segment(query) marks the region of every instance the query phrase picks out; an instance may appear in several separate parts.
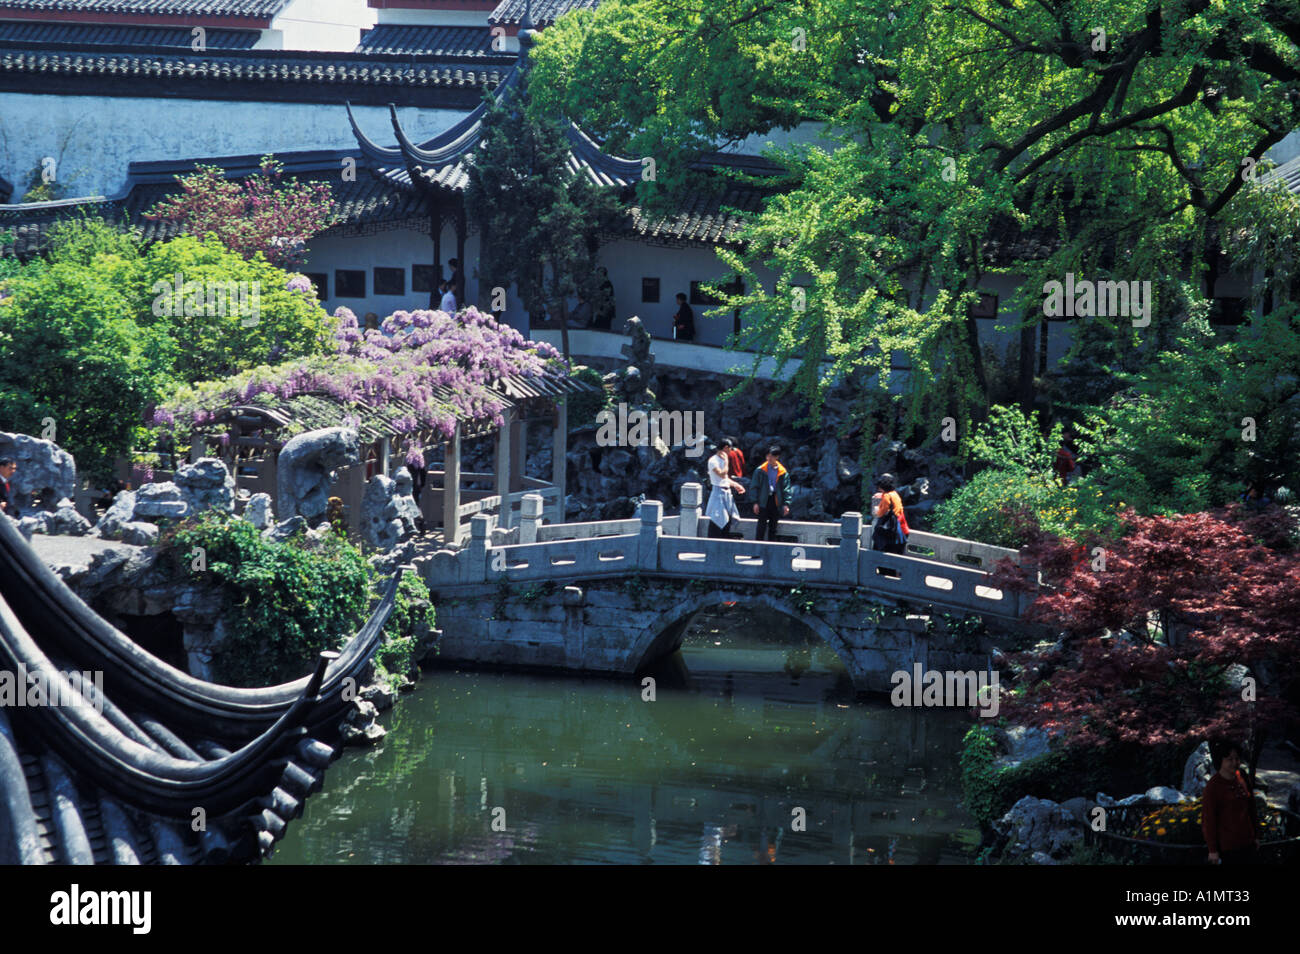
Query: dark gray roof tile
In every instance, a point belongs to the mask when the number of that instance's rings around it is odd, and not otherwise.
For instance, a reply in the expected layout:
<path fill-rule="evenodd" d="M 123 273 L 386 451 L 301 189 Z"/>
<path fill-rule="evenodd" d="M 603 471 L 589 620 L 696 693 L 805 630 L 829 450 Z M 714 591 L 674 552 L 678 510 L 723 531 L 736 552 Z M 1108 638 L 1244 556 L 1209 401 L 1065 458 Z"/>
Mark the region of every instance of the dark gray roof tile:
<path fill-rule="evenodd" d="M 292 0 L 0 0 L 0 15 L 6 10 L 39 12 L 114 15 L 144 15 L 162 17 L 184 16 L 189 17 L 234 17 L 264 19 L 269 20 L 279 14 Z"/>
<path fill-rule="evenodd" d="M 595 9 L 601 0 L 531 0 L 531 18 L 534 26 L 543 27 L 551 24 L 562 15 L 576 9 Z M 489 17 L 488 22 L 492 25 L 522 25 L 527 0 L 502 0 Z"/>

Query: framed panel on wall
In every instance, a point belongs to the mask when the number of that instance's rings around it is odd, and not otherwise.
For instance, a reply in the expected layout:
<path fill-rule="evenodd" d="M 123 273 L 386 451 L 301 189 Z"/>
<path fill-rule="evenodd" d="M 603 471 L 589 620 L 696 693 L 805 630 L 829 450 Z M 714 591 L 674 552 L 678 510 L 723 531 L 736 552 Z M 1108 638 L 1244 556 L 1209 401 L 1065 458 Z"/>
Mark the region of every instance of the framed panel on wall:
<path fill-rule="evenodd" d="M 388 267 L 374 267 L 374 294 L 379 295 L 405 295 L 405 272 L 404 268 Z"/>
<path fill-rule="evenodd" d="M 366 270 L 345 270 L 341 269 L 335 271 L 335 298 L 366 298 Z"/>

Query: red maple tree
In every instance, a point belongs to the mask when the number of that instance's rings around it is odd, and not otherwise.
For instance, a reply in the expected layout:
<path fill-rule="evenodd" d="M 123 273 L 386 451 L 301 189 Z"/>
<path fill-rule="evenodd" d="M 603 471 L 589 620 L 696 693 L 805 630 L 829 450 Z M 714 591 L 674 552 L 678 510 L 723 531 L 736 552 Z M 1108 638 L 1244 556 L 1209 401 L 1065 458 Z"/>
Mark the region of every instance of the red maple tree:
<path fill-rule="evenodd" d="M 1079 543 L 1040 535 L 1024 550 L 1028 565 L 1037 564 L 1045 584 L 1026 615 L 1061 634 L 1052 648 L 1010 656 L 1026 691 L 1002 707 L 1009 719 L 1059 732 L 1068 744 L 1137 743 L 1141 745 L 1176 744 L 1221 733 L 1238 738 L 1296 725 L 1300 688 L 1300 554 L 1290 547 L 1295 521 L 1279 506 L 1257 515 L 1233 506 L 1224 510 L 1170 517 L 1123 516 L 1126 533 L 1103 546 L 1105 569 L 1094 569 L 1096 559 L 1080 560 Z M 1012 588 L 1025 586 L 1023 568 L 1001 567 L 996 579 Z M 1235 664 L 1246 666 L 1255 682 L 1254 697 L 1230 669 Z"/>
<path fill-rule="evenodd" d="M 229 249 L 248 259 L 260 251 L 272 265 L 291 270 L 306 259 L 305 241 L 336 222 L 336 203 L 329 185 L 324 182 L 282 181 L 283 165 L 268 155 L 262 159 L 258 171 L 240 182 L 228 180 L 220 167 L 198 165 L 194 174 L 176 177 L 182 191 L 160 201 L 145 217 L 175 221 L 191 234 L 201 236 L 212 233 Z"/>

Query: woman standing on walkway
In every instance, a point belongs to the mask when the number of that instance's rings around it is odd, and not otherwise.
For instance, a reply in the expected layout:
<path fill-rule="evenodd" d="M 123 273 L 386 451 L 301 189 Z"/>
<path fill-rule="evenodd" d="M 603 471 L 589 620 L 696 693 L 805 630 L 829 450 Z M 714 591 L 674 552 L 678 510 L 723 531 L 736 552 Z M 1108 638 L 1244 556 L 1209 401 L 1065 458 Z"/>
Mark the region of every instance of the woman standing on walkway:
<path fill-rule="evenodd" d="M 1210 756 L 1215 771 L 1208 781 L 1203 794 L 1202 827 L 1208 850 L 1209 863 L 1240 864 L 1255 864 L 1258 848 L 1257 821 L 1253 796 L 1239 769 L 1241 764 L 1240 748 L 1229 740 L 1213 740 L 1210 745 Z"/>
<path fill-rule="evenodd" d="M 729 477 L 729 461 L 727 455 L 728 445 L 724 438 L 722 445 L 712 447 L 713 453 L 708 462 L 709 475 L 712 488 L 706 511 L 708 522 L 708 538 L 725 538 L 731 521 L 740 515 L 733 498 L 733 492 L 744 494 L 746 489 L 737 482 Z"/>

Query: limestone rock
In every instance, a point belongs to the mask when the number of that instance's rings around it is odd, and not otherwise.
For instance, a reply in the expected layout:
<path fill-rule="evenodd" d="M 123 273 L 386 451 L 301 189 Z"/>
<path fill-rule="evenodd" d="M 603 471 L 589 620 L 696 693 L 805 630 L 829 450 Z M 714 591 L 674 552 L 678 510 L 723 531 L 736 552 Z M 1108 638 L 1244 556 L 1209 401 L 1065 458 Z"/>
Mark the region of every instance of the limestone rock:
<path fill-rule="evenodd" d="M 129 521 L 120 525 L 115 537 L 125 543 L 140 546 L 149 546 L 155 544 L 160 531 L 157 525 L 143 521 Z"/>
<path fill-rule="evenodd" d="M 299 434 L 285 443 L 278 456 L 278 498 L 286 518 L 301 514 L 312 526 L 325 516 L 328 504 L 329 489 L 335 469 L 360 462 L 359 435 L 352 428 L 332 427 Z"/>
<path fill-rule="evenodd" d="M 1177 790 L 1164 786 L 1154 786 L 1145 792 L 1143 798 L 1154 803 L 1163 805 L 1170 804 L 1176 804 L 1191 800 L 1188 796 Z"/>
<path fill-rule="evenodd" d="M 1042 852 L 1054 858 L 1060 858 L 1076 843 L 1083 840 L 1083 832 L 1071 813 L 1053 801 L 1024 795 L 993 827 L 999 834 L 1009 837 L 1008 851 L 1012 856 Z"/>
<path fill-rule="evenodd" d="M 1000 732 L 1000 740 L 1008 752 L 996 760 L 995 764 L 1000 768 L 1009 768 L 1021 762 L 1047 753 L 1050 749 L 1048 732 L 1039 728 L 1014 725 Z"/>
<path fill-rule="evenodd" d="M 283 542 L 298 532 L 307 529 L 307 521 L 302 515 L 295 515 L 263 531 L 262 537 L 272 542 Z"/>
<path fill-rule="evenodd" d="M 17 467 L 11 483 L 16 512 L 21 515 L 32 509 L 34 496 L 40 495 L 46 500 L 75 499 L 77 485 L 75 461 L 71 455 L 51 441 L 39 439 L 25 434 L 0 432 L 0 456 L 13 456 Z"/>
<path fill-rule="evenodd" d="M 193 514 L 214 508 L 229 511 L 233 510 L 236 483 L 224 462 L 216 458 L 207 457 L 183 466 L 177 471 L 174 481 Z"/>
<path fill-rule="evenodd" d="M 133 517 L 136 499 L 136 492 L 128 490 L 123 490 L 118 493 L 109 507 L 100 518 L 96 526 L 102 537 L 109 538 L 116 538 L 119 534 L 123 525 L 131 521 Z"/>
<path fill-rule="evenodd" d="M 374 546 L 384 550 L 390 549 L 417 533 L 420 511 L 409 491 L 414 487 L 409 471 L 405 468 L 400 468 L 395 479 L 377 475 L 368 482 L 362 499 L 362 529 L 365 539 Z M 405 494 L 400 491 L 404 488 L 408 490 Z"/>
<path fill-rule="evenodd" d="M 171 481 L 156 483 L 146 483 L 136 492 L 133 519 L 181 519 L 188 515 L 190 508 L 177 484 Z"/>
<path fill-rule="evenodd" d="M 29 541 L 33 533 L 46 534 L 51 534 L 55 532 L 53 528 L 55 515 L 49 512 L 40 510 L 30 512 L 20 518 L 18 529 Z"/>
<path fill-rule="evenodd" d="M 75 536 L 81 536 L 89 534 L 93 531 L 93 526 L 87 519 L 78 512 L 70 499 L 65 498 L 60 500 L 52 521 L 54 533 Z"/>
<path fill-rule="evenodd" d="M 1208 741 L 1203 741 L 1198 747 L 1188 758 L 1184 766 L 1180 788 L 1182 792 L 1191 797 L 1200 797 L 1203 793 L 1207 782 L 1213 771 L 1213 765 L 1210 758 L 1209 745 Z"/>
<path fill-rule="evenodd" d="M 244 519 L 253 524 L 254 527 L 260 531 L 264 531 L 274 523 L 274 517 L 272 500 L 269 494 L 263 493 L 253 494 L 249 500 L 242 515 Z"/>

